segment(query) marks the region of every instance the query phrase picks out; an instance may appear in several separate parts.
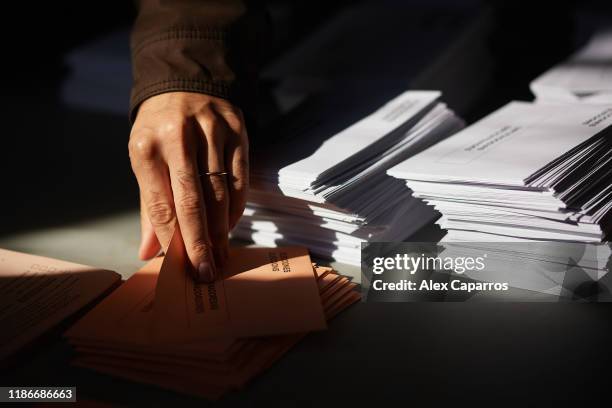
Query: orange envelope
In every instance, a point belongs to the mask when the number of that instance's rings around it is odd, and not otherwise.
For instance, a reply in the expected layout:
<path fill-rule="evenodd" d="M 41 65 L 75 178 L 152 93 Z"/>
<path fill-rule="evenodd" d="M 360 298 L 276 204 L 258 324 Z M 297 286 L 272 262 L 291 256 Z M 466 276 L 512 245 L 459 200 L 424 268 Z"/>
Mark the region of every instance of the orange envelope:
<path fill-rule="evenodd" d="M 326 323 L 315 275 L 307 249 L 298 247 L 264 248 L 231 248 L 228 263 L 220 278 L 210 284 L 196 284 L 187 272 L 187 258 L 180 231 L 177 226 L 160 271 L 155 294 L 153 336 L 159 343 L 182 343 L 205 339 L 255 337 L 307 332 L 325 329 Z"/>
<path fill-rule="evenodd" d="M 127 349 L 123 346 L 114 347 L 106 343 L 88 343 L 76 342 L 76 350 L 80 355 L 97 356 L 105 356 L 112 359 L 116 362 L 122 360 L 136 360 L 146 364 L 146 362 L 165 364 L 173 364 L 179 366 L 191 366 L 213 371 L 217 371 L 232 367 L 236 368 L 245 357 L 254 353 L 258 344 L 274 344 L 272 340 L 278 337 L 243 340 L 235 343 L 244 347 L 231 347 L 232 353 L 219 356 L 203 356 L 197 351 L 186 349 L 182 346 L 173 348 L 172 352 L 139 348 Z M 332 289 L 335 294 L 327 301 L 321 300 L 326 311 L 337 300 L 346 299 L 348 292 L 354 288 L 355 284 L 349 284 L 348 280 L 344 279 L 333 284 L 341 290 Z M 331 277 L 326 273 L 318 281 Z"/>
<path fill-rule="evenodd" d="M 346 297 L 346 298 L 332 306 L 325 312 L 329 321 L 349 306 L 361 300 L 361 294 L 355 291 L 351 291 Z"/>
<path fill-rule="evenodd" d="M 140 379 L 146 381 L 137 373 L 145 373 L 175 379 L 197 381 L 206 386 L 240 388 L 252 377 L 265 369 L 301 339 L 303 335 L 296 335 L 278 336 L 247 340 L 255 347 L 246 351 L 246 359 L 242 358 L 236 361 L 215 366 L 207 362 L 190 358 L 180 359 L 162 358 L 144 353 L 115 353 L 103 350 L 89 349 L 81 349 L 79 354 L 78 363 L 102 371 L 111 364 L 115 369 L 121 368 L 124 374 L 131 373 L 131 378 L 136 380 Z M 347 300 L 351 299 L 348 289 L 352 289 L 356 286 L 345 279 L 335 282 L 332 289 L 336 297 L 343 298 Z M 323 301 L 323 305 L 327 311 L 331 303 Z M 161 380 L 161 384 L 165 384 L 169 380 Z M 347 306 L 352 302 L 342 302 Z M 323 273 L 323 279 L 329 275 Z M 334 290 L 337 286 L 341 290 Z M 340 292 L 345 293 L 341 297 Z"/>
<path fill-rule="evenodd" d="M 117 366 L 111 363 L 101 364 L 93 364 L 86 358 L 78 358 L 73 361 L 74 365 L 95 370 L 101 372 L 118 377 L 138 382 L 154 384 L 163 384 L 164 388 L 170 389 L 178 392 L 190 394 L 214 400 L 218 399 L 230 389 L 230 386 L 222 387 L 214 386 L 197 381 L 183 378 L 179 379 L 169 376 L 152 373 L 145 371 L 127 370 L 125 367 Z"/>
<path fill-rule="evenodd" d="M 0 327 L 0 361 L 8 357 L 104 293 L 120 281 L 120 276 L 115 272 L 54 259 L 0 249 Z"/>
<path fill-rule="evenodd" d="M 126 350 L 119 344 L 111 347 L 103 342 L 97 342 L 89 340 L 84 343 L 80 341 L 76 341 L 78 356 L 74 364 L 141 382 L 157 384 L 166 388 L 215 399 L 231 389 L 240 388 L 253 377 L 270 366 L 304 336 L 304 334 L 289 335 L 246 339 L 235 342 L 229 350 L 234 350 L 229 358 L 220 360 L 205 358 L 193 350 L 185 349 L 184 345 L 177 345 L 172 348 L 164 345 L 162 353 L 158 353 L 154 348 Z M 329 268 L 316 267 L 314 271 L 320 288 L 325 288 L 329 295 L 320 298 L 327 320 L 360 298 L 359 294 L 352 291 L 356 285 L 345 278 L 336 279 L 337 275 Z M 176 349 L 181 349 L 181 353 L 175 353 Z"/>
<path fill-rule="evenodd" d="M 217 339 L 213 341 L 199 342 L 195 344 L 183 344 L 180 348 L 174 347 L 161 347 L 152 343 L 151 328 L 153 317 L 153 309 L 156 285 L 162 259 L 158 258 L 148 263 L 68 330 L 65 334 L 72 343 L 96 343 L 110 347 L 118 346 L 125 349 L 152 350 L 159 352 L 207 355 L 218 355 L 230 349 L 234 345 L 235 339 Z"/>

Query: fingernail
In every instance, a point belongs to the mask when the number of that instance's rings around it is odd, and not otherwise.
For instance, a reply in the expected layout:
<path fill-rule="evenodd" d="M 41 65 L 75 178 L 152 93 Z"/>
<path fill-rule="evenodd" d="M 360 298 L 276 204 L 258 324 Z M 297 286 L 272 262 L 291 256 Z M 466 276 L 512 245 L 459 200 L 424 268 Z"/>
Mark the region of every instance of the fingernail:
<path fill-rule="evenodd" d="M 198 271 L 198 280 L 202 282 L 207 283 L 212 282 L 214 279 L 214 271 L 211 264 L 208 262 L 203 262 L 199 264 Z"/>

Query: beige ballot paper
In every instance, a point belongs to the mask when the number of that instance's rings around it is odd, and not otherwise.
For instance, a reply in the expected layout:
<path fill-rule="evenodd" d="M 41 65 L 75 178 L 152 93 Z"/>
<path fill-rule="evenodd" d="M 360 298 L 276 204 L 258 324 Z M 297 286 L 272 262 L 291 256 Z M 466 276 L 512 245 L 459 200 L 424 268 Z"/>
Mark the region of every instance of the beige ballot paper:
<path fill-rule="evenodd" d="M 180 231 L 177 226 L 159 274 L 156 289 L 154 306 L 153 338 L 158 343 L 180 343 L 201 339 L 254 337 L 314 331 L 326 329 L 326 321 L 319 294 L 316 278 L 307 249 L 298 247 L 266 248 L 231 248 L 227 265 L 222 272 L 222 277 L 209 284 L 196 284 L 187 271 L 187 257 Z"/>
<path fill-rule="evenodd" d="M 151 344 L 148 329 L 151 325 L 157 277 L 161 268 L 161 257 L 147 264 L 71 329 L 67 335 L 76 352 L 75 365 L 135 381 L 154 384 L 166 388 L 215 400 L 232 389 L 240 389 L 254 377 L 269 367 L 302 338 L 306 333 L 239 339 L 219 339 L 180 344 Z M 339 277 L 333 269 L 310 265 L 321 297 L 320 302 L 324 309 L 327 320 L 361 298 L 354 290 L 355 285 L 343 277 Z M 252 248 L 236 248 L 233 257 L 243 258 Z M 169 255 L 173 256 L 175 251 L 169 251 Z"/>
<path fill-rule="evenodd" d="M 65 335 L 73 343 L 84 344 L 95 347 L 103 347 L 119 349 L 129 352 L 144 352 L 165 353 L 175 355 L 197 355 L 203 358 L 221 354 L 228 351 L 234 343 L 234 339 L 220 339 L 213 341 L 201 341 L 194 344 L 182 344 L 180 348 L 173 345 L 165 347 L 153 344 L 151 337 L 153 306 L 155 299 L 155 289 L 163 258 L 156 258 L 144 266 L 67 331 Z"/>
<path fill-rule="evenodd" d="M 71 315 L 109 289 L 120 280 L 120 275 L 114 272 L 58 260 L 0 249 L 0 328 L 0 361 L 7 357 Z"/>

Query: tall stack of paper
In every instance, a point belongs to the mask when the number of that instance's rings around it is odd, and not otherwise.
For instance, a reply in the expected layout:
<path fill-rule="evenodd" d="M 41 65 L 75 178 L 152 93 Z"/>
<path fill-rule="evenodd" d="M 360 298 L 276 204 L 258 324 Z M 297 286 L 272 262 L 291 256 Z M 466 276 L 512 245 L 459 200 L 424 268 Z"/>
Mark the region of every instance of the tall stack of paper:
<path fill-rule="evenodd" d="M 388 241 L 403 240 L 435 217 L 435 213 L 413 197 L 403 184 L 385 174 L 387 169 L 446 137 L 461 128 L 464 124 L 439 99 L 441 93 L 434 91 L 408 91 L 394 98 L 367 115 L 356 118 L 339 129 L 336 121 L 344 109 L 349 110 L 350 106 L 340 106 L 337 117 L 322 121 L 315 117 L 307 127 L 287 136 L 286 140 L 255 156 L 252 184 L 247 210 L 232 235 L 264 245 L 288 244 L 307 246 L 313 253 L 351 264 L 360 264 L 360 243 L 373 240 Z"/>
<path fill-rule="evenodd" d="M 211 284 L 195 284 L 185 271 L 186 255 L 175 235 L 161 267 L 159 258 L 149 263 L 75 325 L 66 335 L 76 350 L 75 364 L 109 374 L 174 390 L 215 399 L 233 389 L 241 388 L 252 378 L 270 366 L 310 331 L 326 329 L 326 321 L 359 299 L 359 293 L 354 291 L 355 285 L 329 268 L 318 267 L 311 263 L 306 249 L 293 247 L 271 249 L 261 248 L 233 248 L 223 278 Z"/>
<path fill-rule="evenodd" d="M 531 82 L 530 87 L 538 101 L 605 103 L 612 103 L 612 30 L 597 32 L 586 45 L 566 61 L 553 67 Z"/>
<path fill-rule="evenodd" d="M 449 231 L 446 241 L 464 241 L 507 242 L 526 239 L 598 243 L 609 237 L 612 223 L 612 105 L 577 104 L 569 105 L 535 104 L 512 102 L 485 118 L 448 139 L 389 170 L 389 174 L 404 180 L 416 195 L 443 214 L 438 223 Z"/>

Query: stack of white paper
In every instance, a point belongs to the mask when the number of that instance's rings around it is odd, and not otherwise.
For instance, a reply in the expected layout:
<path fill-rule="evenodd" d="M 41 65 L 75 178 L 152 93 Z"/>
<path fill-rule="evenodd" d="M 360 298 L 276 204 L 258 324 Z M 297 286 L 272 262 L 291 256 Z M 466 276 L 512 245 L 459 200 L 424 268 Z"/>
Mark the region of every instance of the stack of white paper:
<path fill-rule="evenodd" d="M 484 256 L 484 270 L 474 269 L 466 270 L 463 276 L 477 281 L 506 282 L 509 286 L 561 297 L 567 299 L 592 301 L 606 298 L 608 291 L 599 289 L 592 282 L 598 282 L 609 273 L 607 265 L 611 252 L 609 246 L 602 244 L 591 244 L 567 242 L 501 242 L 448 242 L 444 241 L 442 255 L 451 258 Z M 518 291 L 516 300 L 524 299 Z"/>
<path fill-rule="evenodd" d="M 512 242 L 528 239 L 596 243 L 604 241 L 609 236 L 612 224 L 612 105 L 578 104 L 536 104 L 512 102 L 492 114 L 448 139 L 389 170 L 388 174 L 404 180 L 415 194 L 443 214 L 437 223 L 449 231 L 444 241 L 485 242 Z"/>
<path fill-rule="evenodd" d="M 464 125 L 439 99 L 441 94 L 436 91 L 407 91 L 384 104 L 373 112 L 342 129 L 334 129 L 333 119 L 321 122 L 316 120 L 307 130 L 302 129 L 264 152 L 258 152 L 255 157 L 249 201 L 244 215 L 232 236 L 251 240 L 262 245 L 290 244 L 307 246 L 313 253 L 349 264 L 359 264 L 361 242 L 373 240 L 403 240 L 435 217 L 434 211 L 412 196 L 403 183 L 385 174 L 387 169 L 455 132 Z"/>
<path fill-rule="evenodd" d="M 586 45 L 566 61 L 553 67 L 531 82 L 530 87 L 538 101 L 605 103 L 612 102 L 612 30 L 597 32 Z"/>

